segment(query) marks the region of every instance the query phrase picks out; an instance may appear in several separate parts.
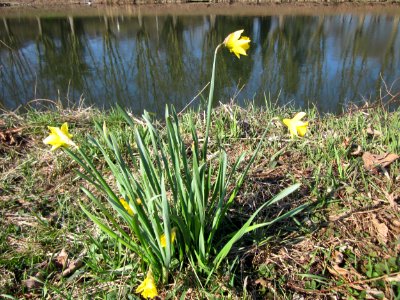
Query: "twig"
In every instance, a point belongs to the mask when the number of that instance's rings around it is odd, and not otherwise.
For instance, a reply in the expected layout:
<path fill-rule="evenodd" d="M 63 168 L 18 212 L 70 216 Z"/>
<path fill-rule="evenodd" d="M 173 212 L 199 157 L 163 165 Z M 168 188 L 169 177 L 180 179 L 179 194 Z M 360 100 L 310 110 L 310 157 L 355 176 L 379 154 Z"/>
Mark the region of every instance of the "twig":
<path fill-rule="evenodd" d="M 196 96 L 178 113 L 178 116 L 182 114 L 197 98 L 208 86 L 210 83 L 209 81 Z"/>
<path fill-rule="evenodd" d="M 2 44 L 10 50 L 13 51 L 15 50 L 13 49 L 4 42 L 5 41 L 0 40 L 1 45 Z"/>
<path fill-rule="evenodd" d="M 297 286 L 293 284 L 288 284 L 289 287 L 293 289 L 304 293 L 311 294 L 323 294 L 332 293 L 332 291 L 337 291 L 349 286 L 354 288 L 355 285 L 363 284 L 376 281 L 379 280 L 397 276 L 400 275 L 400 272 L 396 272 L 394 273 L 393 273 L 377 277 L 363 280 L 360 280 L 352 282 L 346 282 L 345 284 L 338 286 L 334 286 L 328 289 L 314 290 L 308 290 Z"/>

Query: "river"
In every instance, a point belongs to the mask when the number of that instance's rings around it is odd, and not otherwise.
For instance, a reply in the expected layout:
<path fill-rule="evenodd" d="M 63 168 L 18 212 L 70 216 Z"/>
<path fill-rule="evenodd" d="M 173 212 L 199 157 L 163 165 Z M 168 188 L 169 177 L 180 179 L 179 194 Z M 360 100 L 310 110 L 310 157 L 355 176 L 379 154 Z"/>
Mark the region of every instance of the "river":
<path fill-rule="evenodd" d="M 293 105 L 300 108 L 314 106 L 320 111 L 339 113 L 351 103 L 373 102 L 386 94 L 388 89 L 393 94 L 400 92 L 400 40 L 399 25 L 400 15 L 376 13 L 355 14 L 342 12 L 335 14 L 292 15 L 288 14 L 264 15 L 184 14 L 108 15 L 78 16 L 2 17 L 0 25 L 0 106 L 6 109 L 15 109 L 21 106 L 44 106 L 54 101 L 68 107 L 82 103 L 108 109 L 118 103 L 139 114 L 145 109 L 158 115 L 163 112 L 166 104 L 173 104 L 179 111 L 204 90 L 193 102 L 191 107 L 197 107 L 207 96 L 207 88 L 203 90 L 210 79 L 214 49 L 230 32 L 240 29 L 251 39 L 251 46 L 247 55 L 239 59 L 223 48 L 218 58 L 216 74 L 216 101 L 225 103 L 232 101 L 241 105 L 251 102 L 262 107 L 268 101 L 278 105 Z"/>

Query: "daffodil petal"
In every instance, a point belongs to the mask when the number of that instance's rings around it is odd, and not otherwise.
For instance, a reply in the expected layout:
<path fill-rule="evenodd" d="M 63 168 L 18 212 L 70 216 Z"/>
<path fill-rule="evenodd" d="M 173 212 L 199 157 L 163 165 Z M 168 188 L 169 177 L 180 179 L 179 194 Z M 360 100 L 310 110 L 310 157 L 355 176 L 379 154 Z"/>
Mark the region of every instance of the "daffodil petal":
<path fill-rule="evenodd" d="M 68 132 L 68 124 L 66 121 L 63 125 L 62 123 L 61 129 L 60 127 L 62 133 L 66 135 L 68 138 L 72 138 L 74 136 Z"/>
<path fill-rule="evenodd" d="M 235 41 L 239 39 L 241 35 L 244 31 L 244 29 L 240 30 L 234 32 L 230 34 L 230 40 L 233 41 L 231 40 Z"/>
<path fill-rule="evenodd" d="M 176 237 L 176 233 L 177 229 L 176 228 L 172 228 L 171 233 L 171 243 L 173 243 L 175 241 Z"/>
<path fill-rule="evenodd" d="M 43 143 L 46 144 L 53 145 L 51 144 L 57 143 L 59 139 L 58 136 L 54 135 L 55 134 L 51 134 L 43 140 Z"/>
<path fill-rule="evenodd" d="M 241 46 L 244 50 L 248 50 L 250 47 L 249 43 L 245 43 Z"/>
<path fill-rule="evenodd" d="M 53 134 L 50 134 L 50 135 L 42 141 L 44 142 L 42 143 L 47 144 L 52 146 L 51 151 L 53 151 L 61 147 L 62 143 L 62 142 L 58 136 Z"/>
<path fill-rule="evenodd" d="M 160 237 L 160 243 L 162 247 L 166 247 L 167 242 L 166 244 L 166 238 L 165 234 L 162 234 Z"/>
<path fill-rule="evenodd" d="M 68 138 L 61 129 L 57 128 L 56 129 L 56 133 L 60 139 L 64 141 L 68 139 Z"/>
<path fill-rule="evenodd" d="M 242 48 L 244 45 L 248 45 L 250 42 L 250 40 L 246 40 L 240 39 L 234 44 L 241 46 Z"/>
<path fill-rule="evenodd" d="M 60 128 L 48 126 L 48 128 L 52 134 L 57 134 L 57 130 Z"/>
<path fill-rule="evenodd" d="M 68 133 L 68 123 L 66 122 L 62 124 L 60 130 L 61 128 L 61 130 L 64 134 L 67 133 Z"/>
<path fill-rule="evenodd" d="M 302 125 L 298 126 L 297 127 L 297 132 L 299 136 L 303 137 L 306 133 L 308 125 L 308 122 L 304 122 Z"/>
<path fill-rule="evenodd" d="M 176 234 L 177 228 L 175 227 L 171 229 L 170 235 L 171 239 L 171 243 L 175 243 L 174 242 L 176 238 Z M 166 247 L 167 245 L 166 237 L 165 234 L 162 234 L 160 237 L 160 243 L 162 247 Z"/>
<path fill-rule="evenodd" d="M 305 112 L 300 112 L 298 113 L 294 116 L 292 120 L 294 121 L 298 121 L 302 119 L 306 114 Z"/>
<path fill-rule="evenodd" d="M 289 131 L 291 135 L 291 138 L 295 137 L 293 136 L 298 136 L 296 124 L 293 122 L 291 122 L 288 127 Z"/>
<path fill-rule="evenodd" d="M 233 52 L 243 55 L 247 55 L 245 50 L 241 47 L 235 47 L 233 50 Z"/>
<path fill-rule="evenodd" d="M 291 120 L 291 119 L 283 119 L 284 126 L 285 124 L 288 128 Z"/>
<path fill-rule="evenodd" d="M 237 41 L 236 44 L 243 46 L 245 45 L 248 46 L 250 42 L 250 39 L 247 37 L 243 37 Z"/>

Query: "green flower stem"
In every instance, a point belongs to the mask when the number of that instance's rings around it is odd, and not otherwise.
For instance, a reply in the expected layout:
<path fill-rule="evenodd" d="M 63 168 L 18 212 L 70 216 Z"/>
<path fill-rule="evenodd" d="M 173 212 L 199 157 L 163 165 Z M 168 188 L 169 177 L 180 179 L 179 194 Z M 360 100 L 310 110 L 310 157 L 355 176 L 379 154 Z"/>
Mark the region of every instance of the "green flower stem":
<path fill-rule="evenodd" d="M 215 73 L 216 63 L 217 53 L 219 49 L 223 44 L 223 42 L 216 47 L 214 54 L 212 73 L 210 84 L 210 88 L 208 100 L 207 111 L 206 125 L 206 129 L 203 148 L 203 160 L 205 161 L 206 160 L 208 141 L 209 132 L 211 121 L 211 112 L 213 101 L 214 91 L 215 77 Z"/>

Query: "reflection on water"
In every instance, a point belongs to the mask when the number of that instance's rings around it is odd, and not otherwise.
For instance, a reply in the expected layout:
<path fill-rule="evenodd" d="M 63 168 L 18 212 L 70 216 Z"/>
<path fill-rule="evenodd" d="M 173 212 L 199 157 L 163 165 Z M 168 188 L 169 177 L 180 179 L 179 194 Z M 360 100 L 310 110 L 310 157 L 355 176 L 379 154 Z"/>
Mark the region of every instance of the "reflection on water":
<path fill-rule="evenodd" d="M 153 16 L 119 17 L 2 19 L 0 26 L 0 105 L 10 109 L 27 103 L 33 99 L 58 99 L 74 103 L 84 98 L 86 104 L 108 107 L 117 102 L 139 113 L 144 109 L 157 113 L 162 112 L 166 103 L 174 103 L 177 109 L 184 107 L 209 80 L 214 49 L 231 31 L 243 28 L 252 40 L 249 56 L 239 60 L 224 49 L 219 57 L 217 66 L 216 99 L 225 102 L 233 98 L 237 101 L 254 100 L 256 104 L 264 105 L 265 94 L 282 104 L 290 103 L 299 106 L 315 105 L 322 111 L 338 112 L 346 103 L 375 98 L 386 83 L 390 84 L 400 77 L 400 57 L 399 16 L 371 15 L 348 15 L 326 16 L 267 16 L 263 17 L 201 16 Z M 400 90 L 400 83 L 395 83 L 394 89 Z"/>

